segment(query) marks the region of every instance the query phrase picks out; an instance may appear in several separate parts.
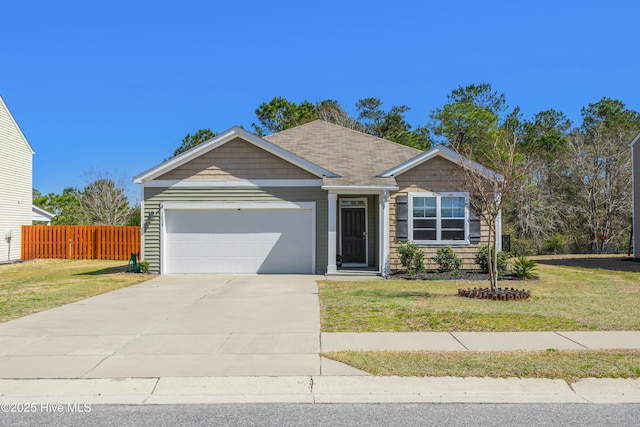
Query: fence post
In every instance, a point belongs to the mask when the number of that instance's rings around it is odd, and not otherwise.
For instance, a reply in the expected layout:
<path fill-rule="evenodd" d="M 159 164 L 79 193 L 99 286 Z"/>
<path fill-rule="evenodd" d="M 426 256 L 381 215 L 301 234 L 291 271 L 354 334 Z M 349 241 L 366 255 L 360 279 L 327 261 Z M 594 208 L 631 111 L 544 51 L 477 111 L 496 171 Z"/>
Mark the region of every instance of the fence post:
<path fill-rule="evenodd" d="M 25 227 L 23 224 L 22 229 L 22 234 L 21 234 L 23 242 L 26 242 L 26 236 L 27 232 Z M 23 243 L 21 246 L 21 258 L 23 261 L 26 257 L 25 256 L 25 244 Z"/>
<path fill-rule="evenodd" d="M 72 259 L 72 242 L 71 227 L 69 226 L 68 225 L 65 229 L 66 239 L 68 242 L 68 254 L 67 259 Z"/>

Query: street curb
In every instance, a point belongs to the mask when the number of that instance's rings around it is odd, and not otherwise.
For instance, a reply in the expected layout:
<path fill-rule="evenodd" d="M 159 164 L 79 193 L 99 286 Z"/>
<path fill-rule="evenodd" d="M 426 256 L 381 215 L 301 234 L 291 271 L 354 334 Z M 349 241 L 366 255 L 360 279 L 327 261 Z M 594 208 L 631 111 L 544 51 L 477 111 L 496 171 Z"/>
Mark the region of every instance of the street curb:
<path fill-rule="evenodd" d="M 136 404 L 253 403 L 417 403 L 421 402 L 482 403 L 640 403 L 640 379 L 585 379 L 569 384 L 562 380 L 522 378 L 393 377 L 351 376 L 292 376 L 288 377 L 179 377 L 153 378 L 0 380 L 0 402 L 48 403 Z"/>

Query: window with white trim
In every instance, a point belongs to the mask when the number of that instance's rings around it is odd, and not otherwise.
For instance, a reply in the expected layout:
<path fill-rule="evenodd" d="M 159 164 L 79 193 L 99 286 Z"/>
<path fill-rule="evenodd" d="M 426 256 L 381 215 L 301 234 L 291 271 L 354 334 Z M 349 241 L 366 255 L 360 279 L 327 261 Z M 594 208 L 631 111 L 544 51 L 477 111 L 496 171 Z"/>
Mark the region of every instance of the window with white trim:
<path fill-rule="evenodd" d="M 459 244 L 468 243 L 468 193 L 432 193 L 422 192 L 420 193 L 409 193 L 409 239 L 418 243 L 430 243 Z"/>

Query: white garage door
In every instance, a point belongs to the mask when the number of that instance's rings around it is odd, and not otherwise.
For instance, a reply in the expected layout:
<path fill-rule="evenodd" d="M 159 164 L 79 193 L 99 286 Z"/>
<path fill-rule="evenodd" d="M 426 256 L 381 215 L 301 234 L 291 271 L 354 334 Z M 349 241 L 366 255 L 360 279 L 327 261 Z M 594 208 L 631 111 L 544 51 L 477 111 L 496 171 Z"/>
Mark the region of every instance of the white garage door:
<path fill-rule="evenodd" d="M 267 209 L 185 209 L 164 211 L 165 225 L 164 241 L 165 273 L 312 273 L 314 250 L 313 210 L 300 208 L 290 209 L 271 208 Z"/>

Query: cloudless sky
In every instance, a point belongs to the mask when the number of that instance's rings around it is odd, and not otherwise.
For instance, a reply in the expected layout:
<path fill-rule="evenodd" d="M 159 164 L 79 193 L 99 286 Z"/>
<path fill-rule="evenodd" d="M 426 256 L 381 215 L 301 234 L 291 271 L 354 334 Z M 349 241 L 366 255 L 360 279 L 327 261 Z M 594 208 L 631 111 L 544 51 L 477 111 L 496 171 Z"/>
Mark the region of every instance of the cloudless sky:
<path fill-rule="evenodd" d="M 402 104 L 412 107 L 406 118 L 414 127 L 425 124 L 431 111 L 445 104 L 450 90 L 473 83 L 488 83 L 505 94 L 510 107 L 520 106 L 526 119 L 550 107 L 563 112 L 578 126 L 581 108 L 607 97 L 621 100 L 629 108 L 640 112 L 640 2 L 632 0 L 442 1 L 429 0 L 251 1 L 22 0 L 6 2 L 0 10 L 0 93 L 34 149 L 33 186 L 43 193 L 61 193 L 66 186 L 84 187 L 92 178 L 105 175 L 126 180 L 131 200 L 140 200 L 139 190 L 130 179 L 171 156 L 185 135 L 207 127 L 218 133 L 239 124 L 251 131 L 257 106 L 279 95 L 295 102 L 335 99 L 353 115 L 356 100 L 367 97 L 381 98 L 384 108 Z"/>

